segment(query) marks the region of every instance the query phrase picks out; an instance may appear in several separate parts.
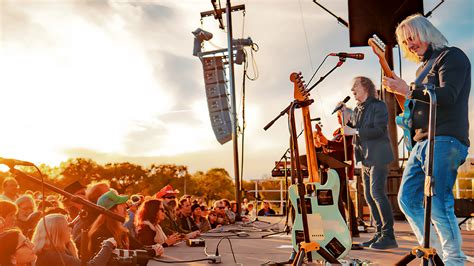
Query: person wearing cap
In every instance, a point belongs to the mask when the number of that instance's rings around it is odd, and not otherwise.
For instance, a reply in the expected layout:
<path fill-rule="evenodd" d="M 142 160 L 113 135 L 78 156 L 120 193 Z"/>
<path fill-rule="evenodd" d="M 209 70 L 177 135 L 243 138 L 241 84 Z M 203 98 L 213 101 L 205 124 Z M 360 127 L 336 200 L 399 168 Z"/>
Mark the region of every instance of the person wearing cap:
<path fill-rule="evenodd" d="M 155 198 L 162 199 L 162 202 L 165 209 L 165 216 L 164 220 L 160 223 L 162 228 L 166 235 L 171 235 L 174 233 L 179 232 L 179 227 L 176 221 L 176 210 L 177 204 L 176 197 L 179 192 L 178 190 L 174 190 L 172 186 L 168 184 L 155 194 Z"/>
<path fill-rule="evenodd" d="M 191 211 L 194 222 L 198 228 L 201 233 L 203 233 L 209 231 L 211 228 L 209 221 L 204 217 L 202 215 L 202 211 L 201 207 L 206 207 L 204 206 L 200 206 L 200 205 L 196 203 L 191 206 Z"/>
<path fill-rule="evenodd" d="M 97 253 L 100 249 L 102 242 L 108 238 L 113 237 L 117 243 L 117 248 L 124 249 L 137 249 L 142 248 L 142 245 L 134 238 L 130 235 L 128 229 L 124 227 L 122 223 L 114 219 L 103 214 L 100 214 L 93 223 L 88 233 L 90 240 L 88 250 L 90 255 Z M 111 190 L 100 196 L 96 204 L 108 210 L 113 212 L 125 218 L 127 217 L 127 201 L 129 200 L 129 196 L 123 195 L 118 195 L 115 191 Z"/>
<path fill-rule="evenodd" d="M 64 188 L 64 192 L 65 191 L 75 196 L 81 197 L 81 198 L 85 199 L 86 197 L 86 187 L 82 185 L 79 181 L 75 181 Z M 64 206 L 68 212 L 69 213 L 69 217 L 72 221 L 77 216 L 82 209 L 83 207 L 81 204 L 71 201 L 71 199 L 67 198 L 63 201 Z"/>
<path fill-rule="evenodd" d="M 93 223 L 99 215 L 98 211 L 92 208 L 89 208 L 87 205 L 83 207 L 86 212 L 86 217 L 82 217 L 74 224 L 72 232 L 73 236 L 76 246 L 81 247 L 81 229 L 89 229 Z M 110 190 L 110 187 L 107 182 L 103 181 L 101 182 L 88 184 L 86 190 L 85 198 L 91 203 L 96 204 L 100 196 L 101 196 Z"/>

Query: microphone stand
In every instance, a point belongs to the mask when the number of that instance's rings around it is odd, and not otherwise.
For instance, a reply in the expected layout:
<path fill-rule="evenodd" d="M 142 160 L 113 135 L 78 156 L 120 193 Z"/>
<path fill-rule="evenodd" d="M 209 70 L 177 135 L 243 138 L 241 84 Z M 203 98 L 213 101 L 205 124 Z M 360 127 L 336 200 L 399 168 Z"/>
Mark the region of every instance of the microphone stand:
<path fill-rule="evenodd" d="M 125 222 L 125 218 L 115 213 L 95 204 L 61 189 L 56 187 L 41 180 L 12 167 L 9 170 L 15 177 L 29 181 L 45 187 L 52 191 L 62 195 L 69 199 L 73 202 L 80 204 L 87 208 L 91 209 L 101 214 L 103 214 L 122 223 Z M 81 265 L 86 265 L 88 256 L 86 256 L 87 252 L 88 236 L 88 228 L 81 228 Z M 81 219 L 87 217 L 87 211 L 81 210 L 80 214 Z"/>
<path fill-rule="evenodd" d="M 249 225 L 255 222 L 260 222 L 270 224 L 270 222 L 264 221 L 259 220 L 258 217 L 258 206 L 259 200 L 261 200 L 260 196 L 257 194 L 256 196 L 244 191 L 247 195 L 251 195 L 255 200 L 255 204 L 256 206 L 254 208 L 256 215 L 254 220 L 248 223 Z"/>
<path fill-rule="evenodd" d="M 345 188 L 346 196 L 346 204 L 348 212 L 348 218 L 347 220 L 349 231 L 352 239 L 353 233 L 352 228 L 354 221 L 353 222 L 352 210 L 351 206 L 352 200 L 350 195 L 349 180 L 349 174 L 348 167 L 344 167 L 345 173 L 345 180 L 346 184 Z M 346 138 L 344 127 L 346 123 L 343 111 L 341 115 L 341 120 L 342 124 L 341 127 L 341 134 L 343 139 L 344 157 L 345 162 L 348 161 L 347 147 L 347 143 Z M 353 241 L 351 249 L 354 250 L 360 250 L 364 248 L 361 244 L 355 243 Z M 351 164 L 353 163 L 352 161 Z"/>
<path fill-rule="evenodd" d="M 328 72 L 323 76 L 313 85 L 308 89 L 307 88 L 305 92 L 306 94 L 308 93 L 315 87 L 319 84 L 330 74 L 337 68 L 341 66 L 346 60 L 346 58 L 340 56 L 339 58 L 339 62 Z"/>
<path fill-rule="evenodd" d="M 279 234 L 284 233 L 289 234 L 290 231 L 291 233 L 291 228 L 288 224 L 289 218 L 289 210 L 288 193 L 286 193 L 285 196 L 285 214 L 286 218 L 284 228 L 282 231 L 275 232 L 261 236 L 262 239 L 270 236 Z M 287 192 L 288 190 L 288 174 L 287 168 L 288 158 L 287 153 L 290 151 L 291 147 L 287 149 L 287 151 L 282 155 L 284 156 L 280 159 L 280 163 L 281 162 L 283 158 L 285 161 L 284 172 L 285 182 L 285 187 Z M 301 131 L 300 136 L 301 134 L 304 131 Z"/>
<path fill-rule="evenodd" d="M 424 84 L 424 93 L 429 95 L 430 99 L 428 134 L 428 144 L 426 152 L 427 156 L 426 172 L 424 190 L 424 203 L 425 207 L 424 218 L 424 223 L 423 246 L 414 247 L 411 252 L 402 257 L 395 265 L 406 265 L 417 258 L 421 258 L 423 266 L 434 265 L 444 265 L 444 264 L 434 248 L 430 247 L 430 239 L 432 198 L 434 195 L 434 190 L 435 182 L 433 174 L 435 136 L 436 124 L 436 110 L 437 100 L 434 86 L 431 84 Z"/>

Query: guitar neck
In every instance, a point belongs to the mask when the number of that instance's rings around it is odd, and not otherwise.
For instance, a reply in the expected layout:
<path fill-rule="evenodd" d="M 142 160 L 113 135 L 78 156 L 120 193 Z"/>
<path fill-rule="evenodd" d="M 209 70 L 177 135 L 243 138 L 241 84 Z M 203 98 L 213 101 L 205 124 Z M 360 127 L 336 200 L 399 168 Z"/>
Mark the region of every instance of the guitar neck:
<path fill-rule="evenodd" d="M 316 150 L 314 144 L 313 131 L 312 131 L 310 114 L 308 105 L 302 108 L 303 117 L 304 123 L 304 128 L 306 148 L 307 160 L 308 167 L 309 173 L 309 182 L 320 182 L 320 178 L 318 170 L 319 168 L 316 155 Z"/>
<path fill-rule="evenodd" d="M 310 182 L 320 182 L 320 179 L 318 169 L 319 169 L 316 156 L 316 152 L 314 144 L 313 133 L 311 125 L 311 120 L 310 113 L 308 105 L 306 105 L 301 107 L 303 117 L 306 148 L 306 153 L 308 169 Z M 294 96 L 295 100 L 300 101 L 304 101 L 308 99 L 309 94 L 305 90 L 304 82 L 302 78 L 301 73 L 297 73 L 293 72 L 290 76 L 290 80 L 294 83 Z"/>
<path fill-rule="evenodd" d="M 380 64 L 385 75 L 386 76 L 393 79 L 395 76 L 393 72 L 390 68 L 385 58 L 386 57 L 379 56 L 378 55 Z M 405 96 L 395 93 L 391 92 L 394 94 L 398 104 L 402 111 L 404 110 L 404 104 L 406 99 Z"/>

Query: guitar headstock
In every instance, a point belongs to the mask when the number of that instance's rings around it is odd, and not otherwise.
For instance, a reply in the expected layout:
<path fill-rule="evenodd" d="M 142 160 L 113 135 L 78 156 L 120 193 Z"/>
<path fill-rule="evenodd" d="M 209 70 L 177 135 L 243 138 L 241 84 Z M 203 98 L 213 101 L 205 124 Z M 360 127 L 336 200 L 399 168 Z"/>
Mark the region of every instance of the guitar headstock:
<path fill-rule="evenodd" d="M 293 72 L 290 76 L 290 80 L 294 83 L 294 99 L 301 101 L 307 100 L 307 99 L 309 95 L 305 90 L 305 86 L 302 74 L 300 73 L 302 72 L 297 73 Z"/>
<path fill-rule="evenodd" d="M 368 41 L 369 47 L 370 45 L 374 52 L 380 59 L 380 57 L 384 58 L 385 56 L 385 48 L 386 46 L 384 42 L 375 34 L 374 34 L 372 39 L 371 37 Z"/>
<path fill-rule="evenodd" d="M 318 123 L 316 123 L 315 126 L 316 132 L 320 133 L 321 131 L 322 133 L 321 125 Z"/>

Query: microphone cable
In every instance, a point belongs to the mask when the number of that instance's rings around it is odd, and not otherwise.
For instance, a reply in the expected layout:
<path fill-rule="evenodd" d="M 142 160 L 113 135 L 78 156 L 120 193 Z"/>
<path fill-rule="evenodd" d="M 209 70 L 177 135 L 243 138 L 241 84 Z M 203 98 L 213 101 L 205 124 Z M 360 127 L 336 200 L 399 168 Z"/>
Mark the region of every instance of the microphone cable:
<path fill-rule="evenodd" d="M 233 258 L 235 264 L 237 264 L 236 257 L 235 259 L 235 254 L 233 248 L 232 243 L 229 237 L 230 236 L 225 236 L 223 237 L 219 240 L 217 245 L 216 248 L 215 255 L 218 256 L 219 254 L 218 250 L 219 246 L 222 241 L 222 240 L 227 239 L 229 243 L 231 250 Z"/>

